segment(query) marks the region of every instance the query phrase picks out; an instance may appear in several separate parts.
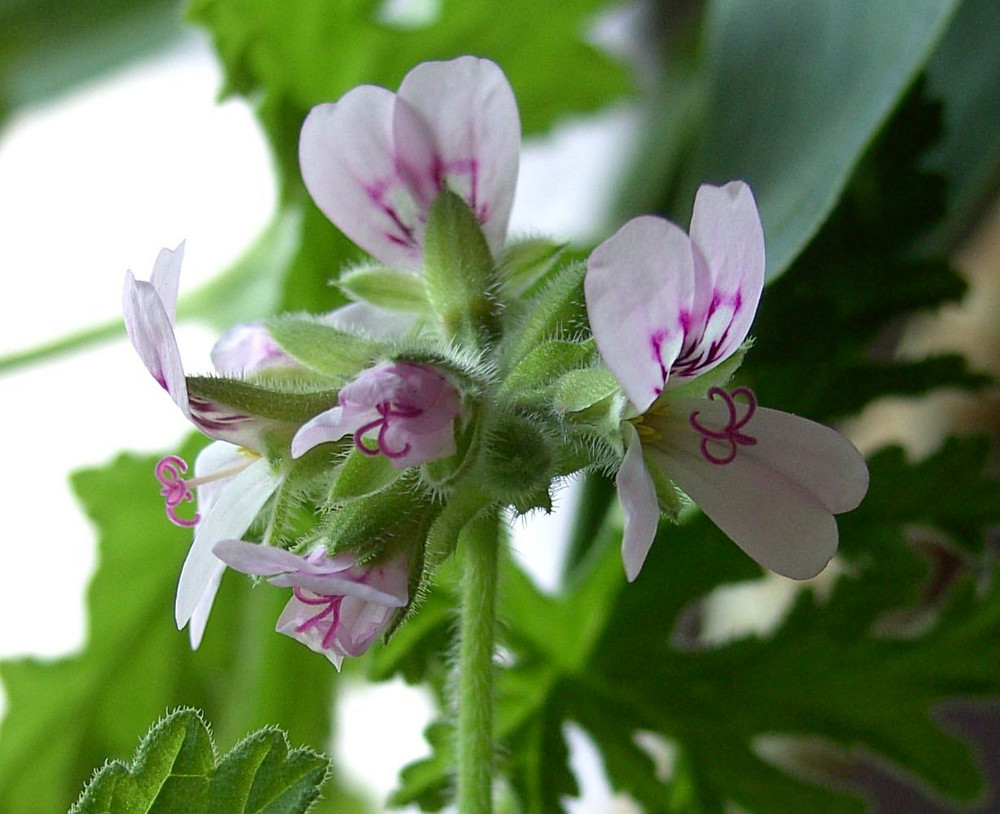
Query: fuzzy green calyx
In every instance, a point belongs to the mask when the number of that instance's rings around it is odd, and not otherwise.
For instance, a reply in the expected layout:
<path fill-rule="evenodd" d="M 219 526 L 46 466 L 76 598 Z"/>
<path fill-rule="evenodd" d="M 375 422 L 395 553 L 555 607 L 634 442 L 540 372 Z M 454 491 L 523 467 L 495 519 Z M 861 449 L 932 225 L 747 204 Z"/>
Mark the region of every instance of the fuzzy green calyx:
<path fill-rule="evenodd" d="M 401 271 L 379 267 L 361 267 L 343 273 L 335 284 L 353 299 L 391 310 L 413 313 L 420 315 L 429 315 L 431 311 L 424 279 L 420 276 L 411 272 Z"/>
<path fill-rule="evenodd" d="M 567 247 L 566 243 L 556 243 L 542 238 L 532 238 L 510 244 L 502 252 L 499 263 L 502 290 L 506 298 L 513 300 L 532 293 L 536 286 L 552 272 L 556 263 Z"/>
<path fill-rule="evenodd" d="M 244 380 L 221 377 L 189 376 L 186 381 L 190 397 L 221 404 L 236 411 L 286 424 L 297 426 L 337 403 L 337 391 L 333 389 L 311 390 L 297 388 L 294 382 L 264 384 Z"/>
<path fill-rule="evenodd" d="M 515 414 L 499 417 L 493 421 L 486 435 L 483 454 L 483 469 L 482 478 L 484 491 L 505 504 L 513 504 L 520 509 L 525 503 L 525 496 L 537 497 L 539 490 L 547 490 L 553 471 L 555 456 L 552 441 L 540 420 L 524 415 Z"/>
<path fill-rule="evenodd" d="M 402 546 L 420 546 L 439 509 L 411 477 L 400 477 L 383 489 L 348 502 L 330 511 L 325 518 L 325 543 L 330 554 L 349 550 L 358 551 L 359 562 L 378 555 L 387 549 Z"/>
<path fill-rule="evenodd" d="M 424 274 L 427 296 L 433 309 L 438 315 L 450 339 L 457 339 L 475 346 L 487 344 L 499 334 L 499 322 L 496 302 L 490 297 L 496 286 L 497 280 L 495 264 L 479 223 L 474 214 L 462 198 L 446 188 L 441 192 L 429 211 L 425 235 Z"/>
<path fill-rule="evenodd" d="M 270 320 L 267 325 L 270 334 L 281 349 L 303 365 L 333 379 L 344 380 L 351 378 L 374 361 L 383 350 L 385 345 L 381 341 L 362 336 L 327 325 L 316 317 L 294 316 L 283 316 Z"/>

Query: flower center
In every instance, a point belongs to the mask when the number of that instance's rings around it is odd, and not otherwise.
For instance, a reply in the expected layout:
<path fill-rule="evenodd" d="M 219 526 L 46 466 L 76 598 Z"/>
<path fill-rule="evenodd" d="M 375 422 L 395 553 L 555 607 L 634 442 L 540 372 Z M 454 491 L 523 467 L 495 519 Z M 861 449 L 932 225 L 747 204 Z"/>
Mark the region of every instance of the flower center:
<path fill-rule="evenodd" d="M 401 449 L 391 449 L 386 440 L 386 435 L 390 427 L 390 421 L 394 419 L 408 419 L 417 417 L 423 413 L 422 409 L 403 404 L 393 404 L 387 400 L 376 405 L 376 409 L 379 414 L 379 418 L 360 427 L 354 432 L 354 444 L 362 453 L 375 456 L 380 452 L 393 459 L 401 458 L 411 451 L 411 444 L 407 441 Z M 378 432 L 374 448 L 365 443 L 364 436 L 377 428 Z"/>
<path fill-rule="evenodd" d="M 757 439 L 740 431 L 750 421 L 756 410 L 757 404 L 755 395 L 749 388 L 739 387 L 728 393 L 720 387 L 711 387 L 706 394 L 710 400 L 721 398 L 728 408 L 728 421 L 725 427 L 715 430 L 705 426 L 697 419 L 702 411 L 693 411 L 689 417 L 690 425 L 703 436 L 700 446 L 701 454 L 713 464 L 722 465 L 730 463 L 736 458 L 738 446 L 751 446 L 757 444 Z M 736 396 L 743 396 L 747 401 L 746 412 L 739 418 L 735 400 Z"/>
<path fill-rule="evenodd" d="M 293 593 L 298 600 L 306 605 L 323 606 L 318 612 L 296 627 L 296 632 L 301 633 L 319 625 L 323 620 L 332 615 L 328 629 L 322 640 L 322 646 L 325 650 L 331 648 L 339 625 L 340 607 L 344 597 L 337 595 L 318 595 L 308 596 L 297 586 L 293 588 Z"/>
<path fill-rule="evenodd" d="M 162 486 L 159 494 L 164 497 L 167 517 L 175 525 L 187 528 L 195 526 L 202 517 L 196 512 L 193 518 L 187 519 L 177 516 L 176 509 L 182 502 L 194 500 L 193 488 L 236 475 L 258 458 L 259 454 L 241 447 L 240 451 L 246 455 L 246 461 L 231 467 L 197 478 L 187 479 L 183 477 L 189 467 L 186 461 L 177 455 L 167 455 L 156 464 L 155 477 Z"/>

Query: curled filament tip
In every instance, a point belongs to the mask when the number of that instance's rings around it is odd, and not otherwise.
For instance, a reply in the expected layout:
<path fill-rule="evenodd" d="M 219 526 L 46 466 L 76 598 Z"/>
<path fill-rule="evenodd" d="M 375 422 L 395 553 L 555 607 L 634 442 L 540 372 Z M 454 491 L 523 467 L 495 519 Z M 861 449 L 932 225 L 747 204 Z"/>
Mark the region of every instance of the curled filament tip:
<path fill-rule="evenodd" d="M 165 500 L 165 508 L 168 519 L 177 526 L 188 528 L 196 525 L 200 520 L 200 515 L 196 513 L 192 519 L 185 519 L 178 516 L 176 512 L 177 506 L 182 502 L 194 500 L 194 496 L 190 483 L 183 478 L 188 469 L 188 465 L 181 457 L 174 455 L 169 455 L 160 460 L 157 464 L 155 470 L 156 478 L 163 488 L 159 491 Z"/>

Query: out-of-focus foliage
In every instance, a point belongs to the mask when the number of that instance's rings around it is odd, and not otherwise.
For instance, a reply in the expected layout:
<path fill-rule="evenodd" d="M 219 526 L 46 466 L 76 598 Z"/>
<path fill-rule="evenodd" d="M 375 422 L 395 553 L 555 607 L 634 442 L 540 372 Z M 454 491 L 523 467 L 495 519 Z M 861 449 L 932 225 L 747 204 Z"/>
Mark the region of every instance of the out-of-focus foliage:
<path fill-rule="evenodd" d="M 126 814 L 155 811 L 164 814 L 217 814 L 224 811 L 239 814 L 265 811 L 269 814 L 304 814 L 318 797 L 329 768 L 328 760 L 309 749 L 289 750 L 286 736 L 278 729 L 264 729 L 247 736 L 222 758 L 217 758 L 212 736 L 198 712 L 182 709 L 168 715 L 154 726 L 140 744 L 130 765 L 115 760 L 100 768 L 69 814 Z"/>
<path fill-rule="evenodd" d="M 151 54 L 178 38 L 182 30 L 178 17 L 178 0 L 4 0 L 0 5 L 0 121 L 4 112 L 38 102 L 137 58 Z"/>
<path fill-rule="evenodd" d="M 757 343 L 740 374 L 769 406 L 824 420 L 843 419 L 884 395 L 919 396 L 939 387 L 979 389 L 988 381 L 955 356 L 905 362 L 894 357 L 895 338 L 909 317 L 961 299 L 965 283 L 926 248 L 962 231 L 996 178 L 1000 17 L 993 2 L 716 0 L 684 16 L 684 32 L 670 31 L 673 10 L 697 4 L 658 3 L 659 19 L 676 47 L 664 55 L 650 42 L 652 62 L 666 67 L 648 92 L 634 89 L 626 66 L 587 42 L 588 30 L 612 5 L 591 0 L 556 3 L 442 0 L 433 17 L 411 27 L 385 21 L 386 3 L 363 0 L 193 0 L 187 15 L 211 35 L 226 71 L 227 89 L 255 102 L 281 172 L 282 212 L 245 261 L 188 307 L 225 325 L 284 308 L 321 312 L 343 301 L 328 281 L 359 254 L 306 198 L 297 172 L 297 132 L 309 107 L 365 82 L 393 87 L 419 61 L 472 53 L 495 59 L 513 82 L 527 133 L 540 132 L 560 119 L 633 98 L 650 122 L 648 142 L 637 153 L 638 174 L 618 192 L 625 211 L 653 208 L 683 217 L 696 184 L 741 177 L 753 184 L 764 218 L 772 278 L 754 329 Z M 594 740 L 611 783 L 651 812 L 717 812 L 862 811 L 861 798 L 776 763 L 760 748 L 764 736 L 784 736 L 787 762 L 796 763 L 796 737 L 818 738 L 837 750 L 874 752 L 949 797 L 971 800 L 983 787 L 968 747 L 933 723 L 930 707 L 951 696 L 1000 695 L 1000 600 L 985 540 L 1000 520 L 1000 491 L 988 474 L 986 443 L 951 440 L 929 459 L 915 463 L 894 447 L 872 456 L 872 490 L 860 509 L 840 519 L 843 565 L 826 596 L 802 591 L 779 626 L 769 633 L 709 647 L 689 634 L 704 599 L 720 586 L 758 579 L 758 568 L 701 516 L 691 513 L 677 526 L 664 524 L 639 581 L 626 585 L 617 553 L 620 531 L 607 481 L 589 481 L 561 593 L 545 596 L 508 560 L 499 597 L 506 662 L 498 676 L 499 783 L 513 811 L 559 813 L 578 785 L 567 763 L 566 724 L 576 723 Z M 190 534 L 167 525 L 151 476 L 154 460 L 124 456 L 103 469 L 78 474 L 73 482 L 100 534 L 101 565 L 89 593 L 90 634 L 83 654 L 46 664 L 27 658 L 0 665 L 10 709 L 0 732 L 0 809 L 28 813 L 65 810 L 96 765 L 133 750 L 137 736 L 165 707 L 204 708 L 224 749 L 255 726 L 279 724 L 294 743 L 327 749 L 337 677 L 325 660 L 272 631 L 282 596 L 227 576 L 201 649 L 193 654 L 171 620 L 173 593 Z M 102 32 L 126 32 L 134 10 L 164 3 L 21 4 L 0 4 L 0 18 L 29 22 L 0 29 L 5 100 L 32 46 L 45 66 L 68 41 L 99 59 L 120 59 L 71 21 L 90 12 Z M 374 678 L 424 682 L 443 699 L 454 625 L 452 574 L 447 564 L 420 608 L 367 663 Z M 394 800 L 437 810 L 449 799 L 452 741 L 446 712 L 428 731 L 431 757 L 406 768 Z M 366 808 L 333 779 L 314 812 L 358 812 Z M 649 743 L 670 745 L 673 773 L 664 776 Z M 930 565 L 944 557 L 956 574 L 943 583 Z M 55 8 L 66 36 L 42 36 Z"/>
<path fill-rule="evenodd" d="M 335 676 L 328 663 L 273 631 L 283 598 L 278 591 L 252 590 L 245 580 L 226 578 L 201 649 L 191 652 L 186 634 L 177 631 L 173 621 L 173 597 L 180 567 L 190 542 L 190 533 L 164 523 L 162 502 L 150 481 L 156 460 L 123 455 L 105 468 L 78 473 L 72 482 L 99 532 L 100 567 L 88 592 L 89 631 L 83 653 L 49 663 L 30 658 L 0 663 L 9 709 L 0 729 L 0 810 L 39 814 L 66 809 L 94 769 L 110 757 L 122 757 L 131 752 L 140 733 L 167 708 L 195 704 L 213 720 L 219 744 L 227 748 L 247 731 L 279 722 L 293 741 L 324 751 L 330 735 L 329 705 L 333 697 Z M 351 796 L 338 793 L 338 807 L 318 811 L 351 811 Z M 197 450 L 190 445 L 181 454 L 191 455 Z"/>

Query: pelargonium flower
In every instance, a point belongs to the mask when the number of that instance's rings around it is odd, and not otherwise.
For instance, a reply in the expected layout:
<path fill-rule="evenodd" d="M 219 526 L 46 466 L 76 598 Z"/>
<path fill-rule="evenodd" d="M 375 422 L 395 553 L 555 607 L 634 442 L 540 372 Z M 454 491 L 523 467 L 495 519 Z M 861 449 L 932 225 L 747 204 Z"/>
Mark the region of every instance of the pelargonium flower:
<path fill-rule="evenodd" d="M 689 236 L 671 222 L 650 216 L 633 219 L 591 253 L 585 279 L 586 305 L 598 349 L 632 406 L 621 426 L 627 449 L 615 482 L 626 518 L 622 549 L 627 578 L 637 577 L 655 535 L 660 512 L 650 466 L 657 468 L 695 501 L 710 518 L 751 557 L 770 570 L 794 578 L 809 578 L 822 570 L 836 551 L 839 536 L 833 515 L 856 507 L 867 490 L 868 472 L 863 458 L 848 440 L 830 428 L 787 413 L 758 407 L 755 394 L 747 387 L 708 386 L 692 398 L 693 381 L 726 361 L 741 347 L 749 331 L 763 287 L 765 263 L 762 226 L 751 191 L 745 183 L 734 181 L 722 187 L 703 185 L 696 195 Z"/>
<path fill-rule="evenodd" d="M 366 370 L 339 391 L 338 405 L 305 423 L 293 437 L 292 456 L 298 457 L 317 445 L 353 434 L 354 444 L 360 452 L 370 455 L 385 454 L 396 469 L 418 465 L 455 454 L 454 421 L 460 411 L 461 404 L 458 392 L 441 373 L 431 367 L 403 362 L 386 362 Z"/>
<path fill-rule="evenodd" d="M 514 94 L 500 68 L 488 60 L 467 56 L 447 62 L 422 63 L 407 74 L 396 94 L 377 86 L 360 86 L 348 92 L 337 102 L 317 105 L 306 118 L 300 137 L 300 162 L 303 179 L 316 204 L 352 241 L 391 268 L 418 269 L 423 258 L 423 236 L 428 213 L 439 193 L 446 187 L 462 197 L 477 217 L 494 256 L 504 243 L 516 183 L 520 143 L 520 123 Z"/>
<path fill-rule="evenodd" d="M 266 420 L 202 399 L 190 396 L 173 328 L 184 244 L 173 250 L 160 251 L 149 282 L 137 281 L 131 272 L 127 272 L 123 294 L 124 320 L 129 337 L 148 370 L 180 408 L 183 414 L 204 434 L 217 440 L 198 455 L 194 465 L 194 479 L 185 479 L 189 464 L 176 456 L 167 456 L 156 465 L 156 476 L 161 484 L 168 517 L 177 525 L 195 528 L 194 540 L 180 574 L 174 614 L 179 629 L 190 623 L 191 647 L 198 647 L 225 567 L 211 552 L 212 545 L 219 540 L 242 536 L 280 483 L 280 478 L 260 452 L 262 434 L 269 424 Z M 260 368 L 262 358 L 258 350 L 264 346 L 244 343 L 238 350 L 228 349 L 212 354 L 232 367 Z M 194 500 L 194 488 L 198 493 L 199 512 L 188 520 L 176 512 L 181 503 Z"/>
<path fill-rule="evenodd" d="M 247 574 L 265 576 L 275 586 L 292 588 L 293 594 L 277 621 L 276 630 L 301 641 L 313 650 L 326 656 L 339 670 L 345 656 L 361 656 L 408 602 L 409 569 L 406 554 L 360 566 L 354 554 L 349 552 L 329 557 L 321 546 L 303 557 L 279 548 L 227 539 L 216 544 L 213 549 L 215 554 L 232 568 Z"/>

